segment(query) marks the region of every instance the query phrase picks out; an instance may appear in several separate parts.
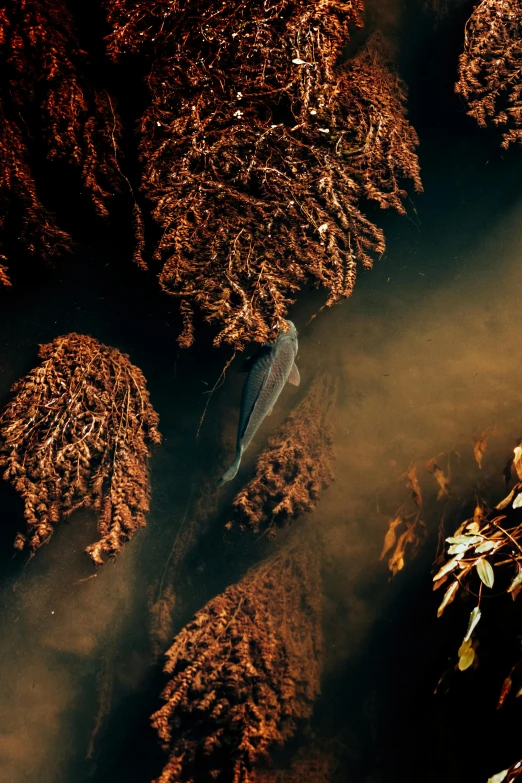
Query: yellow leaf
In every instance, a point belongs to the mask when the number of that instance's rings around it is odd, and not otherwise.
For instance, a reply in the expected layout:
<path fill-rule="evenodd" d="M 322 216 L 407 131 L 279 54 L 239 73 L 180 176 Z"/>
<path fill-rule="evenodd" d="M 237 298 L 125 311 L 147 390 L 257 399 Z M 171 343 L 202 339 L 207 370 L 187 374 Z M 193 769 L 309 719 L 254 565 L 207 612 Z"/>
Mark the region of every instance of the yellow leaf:
<path fill-rule="evenodd" d="M 507 776 L 509 770 L 507 769 L 506 769 L 494 775 L 488 779 L 487 783 L 502 783 L 502 781 L 504 781 Z"/>
<path fill-rule="evenodd" d="M 490 540 L 486 540 L 481 544 L 475 547 L 475 553 L 481 554 L 490 551 L 498 546 L 499 542 L 492 541 Z"/>
<path fill-rule="evenodd" d="M 522 570 L 519 570 L 519 571 L 513 580 L 507 591 L 508 593 L 512 593 L 515 589 L 521 585 L 522 581 Z"/>
<path fill-rule="evenodd" d="M 478 501 L 474 510 L 474 515 L 473 517 L 474 521 L 478 523 L 482 518 L 483 516 L 483 509 Z"/>
<path fill-rule="evenodd" d="M 463 671 L 471 666 L 474 660 L 475 656 L 475 650 L 473 649 L 471 639 L 464 641 L 461 645 L 458 652 L 459 658 L 458 666 L 459 670 Z"/>
<path fill-rule="evenodd" d="M 514 457 L 513 464 L 520 480 L 522 480 L 522 448 L 520 445 L 514 448 Z"/>
<path fill-rule="evenodd" d="M 466 544 L 469 546 L 480 542 L 483 540 L 483 536 L 472 535 L 460 535 L 446 538 L 446 542 L 453 544 Z"/>
<path fill-rule="evenodd" d="M 385 536 L 383 548 L 380 557 L 381 561 L 387 553 L 395 544 L 397 539 L 395 531 L 396 529 L 403 521 L 401 516 L 397 516 L 390 522 L 388 530 Z"/>
<path fill-rule="evenodd" d="M 412 464 L 409 468 L 407 473 L 407 477 L 408 481 L 407 487 L 411 490 L 413 499 L 417 506 L 421 507 L 422 503 L 422 496 L 420 486 L 417 475 L 417 469 L 415 464 Z"/>
<path fill-rule="evenodd" d="M 509 494 L 501 501 L 497 504 L 496 509 L 498 510 L 502 510 L 508 506 L 511 502 L 515 496 L 520 490 L 522 487 L 521 483 L 515 485 Z"/>
<path fill-rule="evenodd" d="M 503 706 L 505 700 L 509 694 L 511 690 L 512 686 L 512 679 L 508 676 L 504 681 L 501 690 L 497 706 L 497 710 Z"/>
<path fill-rule="evenodd" d="M 494 427 L 489 427 L 480 435 L 479 435 L 474 444 L 474 455 L 478 465 L 481 470 L 482 464 L 483 456 L 486 450 L 489 437 L 494 433 Z"/>
<path fill-rule="evenodd" d="M 470 615 L 467 632 L 464 638 L 464 642 L 468 642 L 470 640 L 471 636 L 481 617 L 481 613 L 479 608 L 477 605 L 472 611 Z"/>
<path fill-rule="evenodd" d="M 459 553 L 453 558 L 445 563 L 433 578 L 434 583 L 435 582 L 454 569 L 458 564 L 459 560 L 463 557 L 464 553 Z"/>
<path fill-rule="evenodd" d="M 454 581 L 447 590 L 441 603 L 437 611 L 437 617 L 441 617 L 445 609 L 449 604 L 453 602 L 459 587 L 459 581 Z"/>
<path fill-rule="evenodd" d="M 492 588 L 494 584 L 494 573 L 493 568 L 489 562 L 489 561 L 484 558 L 480 558 L 475 564 L 476 569 L 480 579 L 487 587 Z"/>

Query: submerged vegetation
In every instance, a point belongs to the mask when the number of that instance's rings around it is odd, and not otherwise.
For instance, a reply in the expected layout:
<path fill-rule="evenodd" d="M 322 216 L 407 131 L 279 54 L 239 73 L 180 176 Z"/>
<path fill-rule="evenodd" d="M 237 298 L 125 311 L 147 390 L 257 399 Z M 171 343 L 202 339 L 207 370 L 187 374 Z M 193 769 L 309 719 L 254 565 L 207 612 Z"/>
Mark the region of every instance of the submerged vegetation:
<path fill-rule="evenodd" d="M 127 55 L 143 54 L 151 102 L 140 120 L 138 140 L 142 166 L 142 190 L 152 207 L 152 216 L 162 231 L 153 254 L 161 266 L 160 281 L 163 290 L 177 298 L 184 326 L 178 340 L 183 347 L 193 343 L 196 313 L 217 327 L 216 343 L 227 342 L 240 349 L 250 340 L 264 342 L 281 323 L 301 287 L 308 282 L 326 290 L 328 306 L 351 294 L 359 267 L 368 267 L 384 252 L 385 238 L 368 209 L 370 202 L 405 213 L 406 182 L 417 192 L 422 191 L 417 154 L 418 137 L 406 117 L 406 87 L 398 76 L 382 35 L 374 32 L 352 58 L 342 63 L 343 49 L 350 40 L 350 28 L 363 26 L 363 0 L 329 0 L 323 3 L 278 0 L 269 7 L 251 3 L 188 2 L 184 4 L 138 0 L 105 0 L 104 5 L 111 31 L 107 38 L 107 54 L 118 63 Z M 0 56 L 4 77 L 0 90 L 0 233 L 5 233 L 8 222 L 29 251 L 46 259 L 71 249 L 72 241 L 40 199 L 36 173 L 38 155 L 71 164 L 99 215 L 107 216 L 110 196 L 131 183 L 119 166 L 122 125 L 109 92 L 95 88 L 88 77 L 89 59 L 78 43 L 71 14 L 62 0 L 24 0 L 0 11 Z M 481 0 L 468 20 L 456 88 L 481 126 L 490 122 L 503 127 L 503 147 L 521 140 L 521 51 L 520 0 Z M 134 198 L 135 260 L 145 268 L 142 213 Z M 6 253 L 0 256 L 0 283 L 10 285 Z M 433 3 L 434 12 L 443 15 L 444 3 Z M 17 205 L 17 219 L 10 214 L 12 203 Z"/>
<path fill-rule="evenodd" d="M 445 586 L 445 591 L 437 613 L 440 618 L 448 606 L 454 602 L 457 596 L 467 593 L 473 600 L 474 605 L 470 612 L 466 632 L 459 647 L 457 668 L 461 671 L 478 665 L 477 648 L 482 617 L 486 618 L 493 608 L 484 598 L 493 597 L 497 599 L 510 596 L 515 601 L 522 589 L 522 449 L 518 445 L 504 471 L 506 482 L 510 482 L 511 472 L 515 473 L 516 483 L 506 497 L 492 507 L 488 507 L 487 498 L 478 494 L 473 516 L 461 522 L 453 534 L 446 538 L 447 550 L 441 566 L 433 577 L 435 591 Z M 496 708 L 500 710 L 510 695 L 516 691 L 517 698 L 522 694 L 521 668 L 522 664 L 522 658 L 513 667 L 502 683 Z M 488 783 L 510 783 L 522 775 L 522 759 L 490 778 Z"/>
<path fill-rule="evenodd" d="M 437 617 L 441 618 L 452 604 L 458 603 L 461 611 L 466 605 L 468 615 L 450 665 L 440 678 L 435 693 L 447 691 L 451 672 L 476 669 L 479 665 L 479 639 L 482 628 L 485 633 L 483 658 L 490 666 L 491 652 L 488 648 L 495 642 L 495 631 L 490 628 L 501 599 L 511 598 L 514 602 L 522 590 L 522 446 L 518 444 L 504 469 L 492 475 L 483 474 L 483 459 L 496 428 L 490 427 L 476 437 L 473 446 L 473 462 L 470 453 L 454 450 L 427 461 L 422 479 L 414 463 L 400 478 L 400 484 L 406 484 L 408 495 L 389 522 L 381 557 L 391 554 L 389 568 L 393 575 L 405 568 L 405 563 L 417 554 L 424 539 L 431 541 L 438 536 L 438 549 L 433 571 L 433 591 L 444 589 L 437 610 Z M 497 710 L 502 710 L 508 699 L 522 696 L 522 658 L 518 657 L 505 678 L 500 678 Z M 489 778 L 488 783 L 510 783 L 522 775 L 522 759 Z M 494 500 L 502 474 L 507 485 L 515 478 L 515 484 L 504 498 Z M 429 486 L 426 480 L 428 473 L 435 479 L 436 487 Z M 389 502 L 401 493 L 392 490 L 387 492 Z M 514 625 L 519 627 L 516 613 Z M 430 493 L 429 501 L 422 497 Z M 505 634 L 509 641 L 509 626 Z"/>
<path fill-rule="evenodd" d="M 384 233 L 361 211 L 364 198 L 404 213 L 402 179 L 410 179 L 417 192 L 421 190 L 416 148 L 418 139 L 405 116 L 406 93 L 379 35 L 371 37 L 364 48 L 346 65 L 337 65 L 352 25 L 361 26 L 361 0 L 323 2 L 279 0 L 271 4 L 195 2 L 179 4 L 133 0 L 108 0 L 107 5 L 114 30 L 109 39 L 109 53 L 115 58 L 142 51 L 151 55 L 152 67 L 147 81 L 152 101 L 140 123 L 140 147 L 143 164 L 143 189 L 153 204 L 153 216 L 163 230 L 154 255 L 164 265 L 159 279 L 164 290 L 178 298 L 185 325 L 179 343 L 190 346 L 194 339 L 194 317 L 197 310 L 220 329 L 215 343 L 225 341 L 241 348 L 248 340 L 265 341 L 281 323 L 300 286 L 309 281 L 328 290 L 328 305 L 352 293 L 358 266 L 371 267 L 373 255 L 384 252 Z"/>
<path fill-rule="evenodd" d="M 115 69 L 124 74 L 125 57 L 133 56 L 146 73 L 147 102 L 136 133 L 142 193 L 151 209 L 151 244 L 162 290 L 175 298 L 182 321 L 179 345 L 192 346 L 199 317 L 215 328 L 215 344 L 228 343 L 237 351 L 249 341 L 269 341 L 305 285 L 323 290 L 328 307 L 351 295 L 360 269 L 369 269 L 386 248 L 375 207 L 406 214 L 407 188 L 421 192 L 417 133 L 407 119 L 407 92 L 382 34 L 368 30 L 345 58 L 352 28 L 363 28 L 363 0 L 274 0 L 270 3 L 204 0 L 103 0 L 110 31 L 105 43 Z M 305 523 L 278 538 L 278 550 L 207 602 L 172 640 L 180 603 L 177 576 L 188 550 L 208 535 L 219 510 L 213 481 L 205 486 L 186 526 L 182 520 L 163 569 L 149 593 L 150 633 L 154 664 L 166 650 L 166 683 L 152 721 L 168 758 L 156 783 L 288 783 L 295 781 L 331 783 L 336 759 L 319 746 L 301 750 L 286 770 L 271 770 L 272 752 L 284 746 L 310 718 L 319 693 L 323 658 L 321 547 Z M 84 506 L 95 510 L 100 538 L 86 549 L 96 566 L 115 556 L 146 521 L 150 497 L 149 458 L 161 435 L 142 372 L 125 355 L 87 335 L 70 333 L 40 347 L 41 364 L 14 385 L 12 398 L 0 415 L 0 468 L 23 501 L 26 527 L 14 544 L 33 553 L 50 540 L 56 525 Z M 11 286 L 10 232 L 31 254 L 46 260 L 72 250 L 73 239 L 45 205 L 39 182 L 57 161 L 72 171 L 98 216 L 107 217 L 111 197 L 129 183 L 120 146 L 123 126 L 111 95 L 88 79 L 91 52 L 82 51 L 65 0 L 22 0 L 0 9 L 0 285 Z M 326 372 L 313 379 L 307 394 L 259 454 L 252 477 L 233 500 L 226 528 L 267 532 L 267 539 L 314 509 L 321 493 L 334 479 L 333 439 L 339 380 Z M 478 666 L 477 639 L 484 622 L 483 599 L 493 588 L 515 599 L 522 588 L 522 447 L 516 447 L 512 467 L 519 479 L 510 493 L 492 508 L 483 485 L 473 487 L 476 511 L 448 537 L 442 520 L 439 539 L 450 546 L 436 561 L 435 590 L 444 587 L 438 617 L 463 593 L 475 599 L 455 665 L 461 671 Z M 481 0 L 465 27 L 456 89 L 479 126 L 500 126 L 503 148 L 522 141 L 521 0 Z M 399 574 L 429 536 L 426 499 L 418 465 L 412 464 L 402 476 L 381 553 L 392 576 Z M 436 455 L 423 466 L 431 482 L 430 498 L 456 503 L 449 456 Z M 92 758 L 109 707 L 116 657 L 115 639 L 100 680 L 99 707 L 88 752 Z M 138 205 L 134 203 L 136 259 L 143 268 L 144 235 Z M 517 691 L 518 662 L 502 684 L 499 707 Z M 522 774 L 522 761 L 490 778 L 491 783 L 511 782 Z M 481 468 L 491 431 L 484 432 L 473 445 L 476 463 Z M 441 19 L 451 7 L 450 0 L 429 0 L 422 4 Z"/>
<path fill-rule="evenodd" d="M 17 535 L 15 546 L 20 549 L 27 547 L 33 552 L 49 540 L 57 523 L 80 507 L 92 507 L 98 514 L 99 540 L 86 549 L 95 564 L 102 564 L 104 555 L 115 556 L 139 527 L 145 526 L 145 515 L 149 507 L 150 487 L 148 461 L 152 444 L 159 443 L 158 418 L 150 403 L 143 375 L 124 354 L 85 335 L 69 334 L 41 347 L 39 353 L 42 363 L 13 386 L 14 397 L 0 415 L 0 469 L 23 498 L 27 531 Z"/>
<path fill-rule="evenodd" d="M 313 704 L 319 692 L 322 651 L 320 571 L 317 549 L 304 544 L 287 546 L 208 603 L 178 635 L 167 653 L 165 672 L 170 679 L 162 694 L 163 705 L 151 719 L 170 758 L 156 783 L 200 781 L 233 781 L 237 783 L 255 783 L 257 767 L 269 763 L 269 750 L 285 743 L 295 733 L 298 721 L 310 717 Z"/>
<path fill-rule="evenodd" d="M 518 0 L 482 0 L 476 6 L 465 28 L 464 50 L 459 60 L 459 78 L 455 88 L 468 104 L 468 112 L 482 128 L 490 124 L 502 128 L 502 147 L 506 148 L 513 143 L 522 143 L 522 3 Z"/>
<path fill-rule="evenodd" d="M 88 57 L 78 43 L 71 14 L 63 0 L 21 0 L 15 3 L 6 3 L 0 11 L 0 66 L 2 77 L 0 84 L 0 241 L 14 207 L 20 214 L 15 227 L 19 240 L 29 252 L 46 260 L 70 250 L 73 242 L 68 233 L 57 226 L 54 216 L 41 201 L 36 180 L 34 154 L 35 146 L 40 145 L 48 159 L 67 162 L 76 171 L 98 214 L 108 215 L 107 203 L 112 194 L 120 188 L 122 181 L 116 157 L 121 127 L 110 97 L 106 91 L 96 91 L 85 76 Z M 0 246 L 0 283 L 9 284 L 7 258 Z"/>
<path fill-rule="evenodd" d="M 333 417 L 337 394 L 337 380 L 327 374 L 316 377 L 302 402 L 297 406 L 279 430 L 274 433 L 257 459 L 254 475 L 237 495 L 233 502 L 232 520 L 227 523 L 227 528 L 239 527 L 257 532 L 261 527 L 267 529 L 269 536 L 275 536 L 278 527 L 288 524 L 295 518 L 312 510 L 322 490 L 329 486 L 333 478 Z"/>

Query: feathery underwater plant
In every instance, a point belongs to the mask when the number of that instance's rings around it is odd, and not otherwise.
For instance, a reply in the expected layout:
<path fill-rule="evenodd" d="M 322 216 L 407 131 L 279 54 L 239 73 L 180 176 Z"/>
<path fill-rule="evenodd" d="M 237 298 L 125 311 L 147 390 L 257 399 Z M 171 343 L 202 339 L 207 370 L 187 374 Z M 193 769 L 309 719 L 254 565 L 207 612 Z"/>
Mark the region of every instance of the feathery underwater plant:
<path fill-rule="evenodd" d="M 177 636 L 167 654 L 166 673 L 170 679 L 162 694 L 163 705 L 151 719 L 170 758 L 156 783 L 228 781 L 251 783 L 256 780 L 256 768 L 268 762 L 270 750 L 285 743 L 295 733 L 298 720 L 310 717 L 314 701 L 319 692 L 322 652 L 320 567 L 317 549 L 307 543 L 286 547 L 247 574 L 242 580 L 211 600 Z"/>
<path fill-rule="evenodd" d="M 15 203 L 21 214 L 20 239 L 29 252 L 48 259 L 70 249 L 71 237 L 56 225 L 55 218 L 43 205 L 38 194 L 33 168 L 31 136 L 36 136 L 49 160 L 65 161 L 78 170 L 83 186 L 89 194 L 98 214 L 107 216 L 107 201 L 114 192 L 120 189 L 122 180 L 116 157 L 120 123 L 107 92 L 97 92 L 82 75 L 87 59 L 76 38 L 72 18 L 62 0 L 20 0 L 12 3 L 6 3 L 0 11 L 0 65 L 2 73 L 0 88 L 0 211 L 0 233 L 5 231 L 5 216 Z M 0 283 L 9 284 L 5 254 L 1 254 Z"/>
<path fill-rule="evenodd" d="M 459 78 L 455 86 L 456 92 L 462 95 L 468 106 L 468 114 L 475 118 L 480 127 L 485 127 L 490 123 L 503 129 L 501 147 L 506 148 L 512 143 L 522 143 L 522 0 L 482 0 L 475 8 L 466 24 L 464 48 L 459 61 Z"/>
<path fill-rule="evenodd" d="M 128 357 L 88 336 L 72 333 L 40 347 L 42 363 L 13 386 L 14 398 L 0 415 L 0 469 L 24 500 L 27 533 L 18 533 L 14 546 L 21 549 L 27 546 L 33 552 L 50 539 L 56 523 L 80 507 L 93 507 L 98 513 L 99 540 L 86 549 L 95 564 L 102 564 L 104 555 L 115 556 L 139 527 L 145 526 L 145 515 L 149 508 L 150 487 L 148 461 L 152 444 L 159 443 L 158 417 L 151 405 L 143 373 L 130 362 Z"/>
<path fill-rule="evenodd" d="M 306 396 L 284 423 L 271 437 L 256 462 L 254 476 L 238 494 L 233 501 L 233 519 L 226 524 L 229 529 L 236 526 L 257 532 L 261 526 L 266 527 L 270 536 L 275 536 L 278 527 L 287 524 L 300 515 L 314 509 L 319 493 L 333 481 L 333 415 L 337 392 L 337 381 L 327 373 L 314 379 Z"/>
<path fill-rule="evenodd" d="M 197 311 L 220 328 L 215 343 L 225 341 L 240 349 L 248 340 L 265 341 L 282 321 L 298 289 L 307 281 L 328 291 L 328 306 L 351 294 L 358 266 L 371 267 L 373 255 L 384 252 L 384 233 L 363 214 L 361 201 L 369 199 L 403 213 L 401 180 L 410 179 L 418 192 L 421 188 L 416 148 L 418 139 L 405 117 L 405 89 L 386 53 L 379 36 L 372 36 L 358 55 L 346 65 L 338 65 L 352 25 L 361 26 L 362 0 L 327 0 L 323 2 L 280 0 L 268 4 L 191 0 L 184 4 L 135 0 L 105 0 L 112 31 L 108 39 L 109 53 L 116 59 L 127 53 L 145 52 L 153 61 L 147 82 L 152 100 L 140 123 L 144 192 L 153 203 L 153 216 L 163 231 L 154 255 L 162 264 L 161 287 L 178 298 L 185 325 L 178 341 L 186 347 L 194 341 L 194 316 Z"/>

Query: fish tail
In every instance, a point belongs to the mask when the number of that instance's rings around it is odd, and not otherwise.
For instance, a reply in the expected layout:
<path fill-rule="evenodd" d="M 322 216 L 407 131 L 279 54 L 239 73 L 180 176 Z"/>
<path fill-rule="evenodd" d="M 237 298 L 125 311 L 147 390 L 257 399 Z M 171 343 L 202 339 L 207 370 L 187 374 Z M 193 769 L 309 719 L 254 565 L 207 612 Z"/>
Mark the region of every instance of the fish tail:
<path fill-rule="evenodd" d="M 238 471 L 242 457 L 243 449 L 239 449 L 237 453 L 236 457 L 234 461 L 230 467 L 223 475 L 219 481 L 218 486 L 231 480 L 235 477 Z"/>

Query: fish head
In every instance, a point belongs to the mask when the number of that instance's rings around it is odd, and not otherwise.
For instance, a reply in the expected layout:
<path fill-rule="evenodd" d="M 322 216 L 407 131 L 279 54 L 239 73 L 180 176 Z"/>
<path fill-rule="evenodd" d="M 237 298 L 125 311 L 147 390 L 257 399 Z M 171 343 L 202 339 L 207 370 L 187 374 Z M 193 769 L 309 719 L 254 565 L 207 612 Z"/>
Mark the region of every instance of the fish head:
<path fill-rule="evenodd" d="M 287 324 L 289 328 L 287 332 L 282 332 L 281 335 L 282 336 L 295 339 L 297 338 L 297 330 L 293 322 L 285 319 L 285 323 Z"/>

